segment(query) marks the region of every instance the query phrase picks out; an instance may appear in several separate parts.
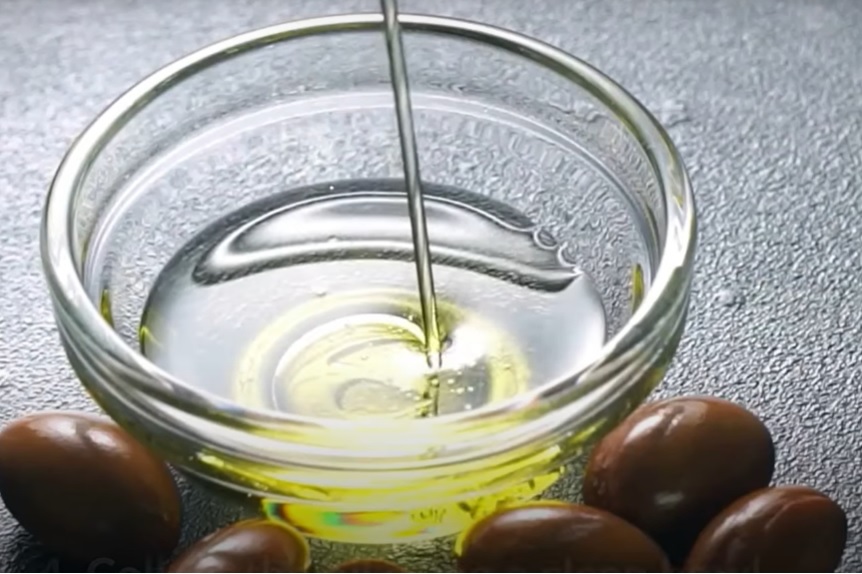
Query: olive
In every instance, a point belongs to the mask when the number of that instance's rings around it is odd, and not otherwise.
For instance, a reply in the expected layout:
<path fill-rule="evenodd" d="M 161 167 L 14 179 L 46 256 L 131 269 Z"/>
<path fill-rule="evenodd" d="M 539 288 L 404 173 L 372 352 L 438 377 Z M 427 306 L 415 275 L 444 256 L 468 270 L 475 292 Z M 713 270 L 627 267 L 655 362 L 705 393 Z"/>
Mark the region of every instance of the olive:
<path fill-rule="evenodd" d="M 770 432 L 756 416 L 737 404 L 718 398 L 693 396 L 664 400 L 642 406 L 598 442 L 592 452 L 585 471 L 583 495 L 586 504 L 601 508 L 632 523 L 657 541 L 676 565 L 683 560 L 700 530 L 720 511 L 739 497 L 769 484 L 774 470 L 775 450 Z"/>
<path fill-rule="evenodd" d="M 346 573 L 394 573 L 407 572 L 403 568 L 389 561 L 377 559 L 358 559 L 342 563 L 333 570 L 333 572 Z"/>
<path fill-rule="evenodd" d="M 661 549 L 645 534 L 624 520 L 601 510 L 580 505 L 555 502 L 542 502 L 501 510 L 479 521 L 461 535 L 458 567 L 461 572 L 670 572 L 669 563 Z"/>
<path fill-rule="evenodd" d="M 715 517 L 698 537 L 685 564 L 685 572 L 834 572 L 840 565 L 847 537 L 847 520 L 845 512 L 838 504 L 817 490 L 801 486 L 782 486 L 758 490 L 736 501 Z"/>
<path fill-rule="evenodd" d="M 305 538 L 297 531 L 286 523 L 264 520 L 253 519 L 239 522 L 220 529 L 203 538 L 187 549 L 169 565 L 168 572 L 262 572 L 305 572 L 309 566 L 310 560 L 309 546 Z"/>
<path fill-rule="evenodd" d="M 0 495 L 10 513 L 22 526 L 51 550 L 74 560 L 105 560 L 129 562 L 170 555 L 178 541 L 181 521 L 181 503 L 175 483 L 166 465 L 114 423 L 101 417 L 85 413 L 67 412 L 44 412 L 23 417 L 8 424 L 0 433 Z"/>

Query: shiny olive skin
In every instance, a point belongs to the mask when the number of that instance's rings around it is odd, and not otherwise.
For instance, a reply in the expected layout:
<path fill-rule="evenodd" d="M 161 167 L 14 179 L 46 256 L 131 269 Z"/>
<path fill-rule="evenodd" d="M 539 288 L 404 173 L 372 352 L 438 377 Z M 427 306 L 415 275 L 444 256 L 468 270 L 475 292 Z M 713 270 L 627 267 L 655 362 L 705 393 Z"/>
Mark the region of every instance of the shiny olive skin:
<path fill-rule="evenodd" d="M 585 473 L 583 493 L 585 503 L 605 510 L 627 520 L 648 534 L 662 546 L 675 564 L 681 563 L 699 532 L 718 512 L 743 495 L 768 485 L 772 477 L 775 461 L 775 449 L 770 432 L 756 416 L 739 405 L 718 398 L 693 396 L 664 400 L 642 406 L 604 437 L 593 449 Z"/>
<path fill-rule="evenodd" d="M 801 486 L 780 486 L 756 491 L 735 502 L 713 519 L 697 539 L 685 564 L 684 572 L 834 572 L 841 563 L 847 537 L 847 520 L 845 512 L 838 504 L 817 490 Z"/>
<path fill-rule="evenodd" d="M 21 525 L 49 549 L 63 556 L 80 561 L 105 560 L 128 563 L 150 558 L 163 558 L 170 554 L 178 543 L 181 521 L 181 502 L 175 483 L 165 464 L 113 422 L 91 414 L 71 412 L 43 412 L 16 419 L 0 431 L 0 494 L 8 510 Z"/>
<path fill-rule="evenodd" d="M 375 559 L 358 559 L 345 562 L 336 567 L 332 572 L 341 573 L 399 573 L 408 572 L 396 564 L 385 560 Z"/>
<path fill-rule="evenodd" d="M 458 558 L 458 569 L 464 572 L 671 572 L 669 563 L 661 549 L 646 535 L 626 521 L 600 510 L 580 505 L 551 502 L 544 502 L 502 510 L 479 521 L 462 535 L 461 552 Z"/>
<path fill-rule="evenodd" d="M 308 543 L 300 533 L 284 523 L 254 519 L 239 522 L 225 527 L 210 534 L 188 548 L 170 564 L 166 572 L 202 572 L 219 573 L 242 572 L 306 572 L 310 562 L 310 555 Z"/>

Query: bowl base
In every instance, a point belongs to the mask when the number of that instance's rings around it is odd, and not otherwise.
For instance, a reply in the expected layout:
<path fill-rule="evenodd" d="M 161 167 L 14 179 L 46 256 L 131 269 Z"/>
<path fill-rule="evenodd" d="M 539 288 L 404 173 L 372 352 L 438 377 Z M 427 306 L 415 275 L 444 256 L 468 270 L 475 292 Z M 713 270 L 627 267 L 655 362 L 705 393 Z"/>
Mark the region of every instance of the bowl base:
<path fill-rule="evenodd" d="M 312 489 L 289 483 L 273 484 L 270 478 L 268 487 L 298 494 L 316 495 L 319 500 L 300 500 L 290 497 L 248 495 L 262 514 L 271 519 L 286 522 L 308 537 L 339 543 L 371 545 L 412 543 L 458 534 L 470 525 L 500 508 L 529 501 L 538 498 L 561 479 L 566 470 L 562 467 L 507 487 L 491 491 L 479 496 L 464 496 L 463 483 L 454 480 L 451 489 L 439 479 L 436 484 L 418 484 L 404 491 L 376 492 L 361 487 L 328 491 L 319 487 Z M 236 491 L 238 485 L 253 480 L 246 469 L 232 468 L 212 457 L 206 457 L 211 464 L 219 467 L 219 472 L 208 474 L 192 469 L 183 469 L 201 481 Z M 476 473 L 472 481 L 477 487 L 500 473 L 500 468 L 487 473 Z M 531 458 L 527 461 L 531 467 L 547 461 L 547 457 Z M 422 503 L 435 498 L 447 501 L 434 504 Z"/>

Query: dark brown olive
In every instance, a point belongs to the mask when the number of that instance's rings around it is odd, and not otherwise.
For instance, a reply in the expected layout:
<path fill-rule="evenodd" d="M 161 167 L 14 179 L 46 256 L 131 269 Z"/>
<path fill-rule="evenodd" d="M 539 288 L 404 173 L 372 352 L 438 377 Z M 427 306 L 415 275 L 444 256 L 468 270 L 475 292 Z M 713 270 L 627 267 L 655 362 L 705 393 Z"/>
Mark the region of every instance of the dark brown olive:
<path fill-rule="evenodd" d="M 44 412 L 23 417 L 8 424 L 0 433 L 0 495 L 9 511 L 22 526 L 52 551 L 75 560 L 105 560 L 128 562 L 170 555 L 179 539 L 181 516 L 180 498 L 171 474 L 165 464 L 115 424 L 101 417 L 84 413 L 62 412 Z"/>
<path fill-rule="evenodd" d="M 400 573 L 406 571 L 396 564 L 385 560 L 375 559 L 358 559 L 345 562 L 336 567 L 332 572 L 345 573 Z"/>
<path fill-rule="evenodd" d="M 247 572 L 305 572 L 309 566 L 310 558 L 309 546 L 305 538 L 297 531 L 284 523 L 257 519 L 238 522 L 211 533 L 184 551 L 168 568 L 167 572 L 208 572 L 212 573 Z"/>
<path fill-rule="evenodd" d="M 827 496 L 811 488 L 799 486 L 782 486 L 759 490 L 744 497 L 732 504 L 712 520 L 698 538 L 685 564 L 684 572 L 833 572 L 840 566 L 847 536 L 847 518 L 842 508 Z"/>
<path fill-rule="evenodd" d="M 458 565 L 460 572 L 670 572 L 669 563 L 661 549 L 646 535 L 624 520 L 600 510 L 580 505 L 551 502 L 544 502 L 502 510 L 479 521 L 463 534 Z"/>
<path fill-rule="evenodd" d="M 710 397 L 681 397 L 644 405 L 603 438 L 595 447 L 586 468 L 583 489 L 585 503 L 605 510 L 627 520 L 655 539 L 665 550 L 673 563 L 678 564 L 684 559 L 698 533 L 718 512 L 743 495 L 768 485 L 774 470 L 775 454 L 773 440 L 766 426 L 751 412 L 729 401 Z"/>

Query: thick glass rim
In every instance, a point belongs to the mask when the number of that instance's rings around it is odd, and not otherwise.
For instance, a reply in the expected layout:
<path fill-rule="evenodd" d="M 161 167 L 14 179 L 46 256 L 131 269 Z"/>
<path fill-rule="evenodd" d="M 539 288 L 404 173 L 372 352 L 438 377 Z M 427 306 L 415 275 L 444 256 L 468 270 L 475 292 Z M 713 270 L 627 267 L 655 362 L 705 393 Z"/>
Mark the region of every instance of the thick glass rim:
<path fill-rule="evenodd" d="M 382 14 L 358 13 L 298 20 L 251 31 L 206 46 L 159 69 L 128 90 L 100 113 L 73 143 L 62 160 L 48 191 L 41 226 L 41 253 L 44 271 L 56 307 L 62 330 L 73 336 L 82 336 L 114 361 L 147 376 L 130 377 L 130 388 L 183 411 L 238 428 L 320 428 L 349 431 L 355 422 L 313 418 L 243 407 L 204 391 L 196 390 L 156 365 L 120 337 L 103 317 L 96 303 L 87 294 L 74 251 L 73 231 L 76 197 L 95 158 L 137 112 L 175 85 L 206 68 L 266 45 L 308 36 L 359 31 L 383 30 Z M 615 114 L 639 143 L 657 179 L 667 215 L 664 244 L 652 282 L 638 308 L 616 334 L 607 341 L 590 365 L 509 399 L 471 411 L 413 421 L 418 424 L 466 430 L 477 421 L 503 421 L 513 413 L 547 413 L 549 400 L 565 396 L 570 399 L 595 392 L 601 405 L 618 393 L 620 388 L 602 390 L 602 380 L 623 368 L 646 338 L 663 337 L 665 319 L 687 303 L 696 239 L 695 201 L 683 162 L 665 130 L 637 99 L 596 68 L 554 46 L 513 31 L 461 19 L 403 13 L 399 17 L 404 29 L 477 41 L 515 54 L 553 71 L 587 91 Z M 575 380 L 578 393 L 570 393 Z"/>

